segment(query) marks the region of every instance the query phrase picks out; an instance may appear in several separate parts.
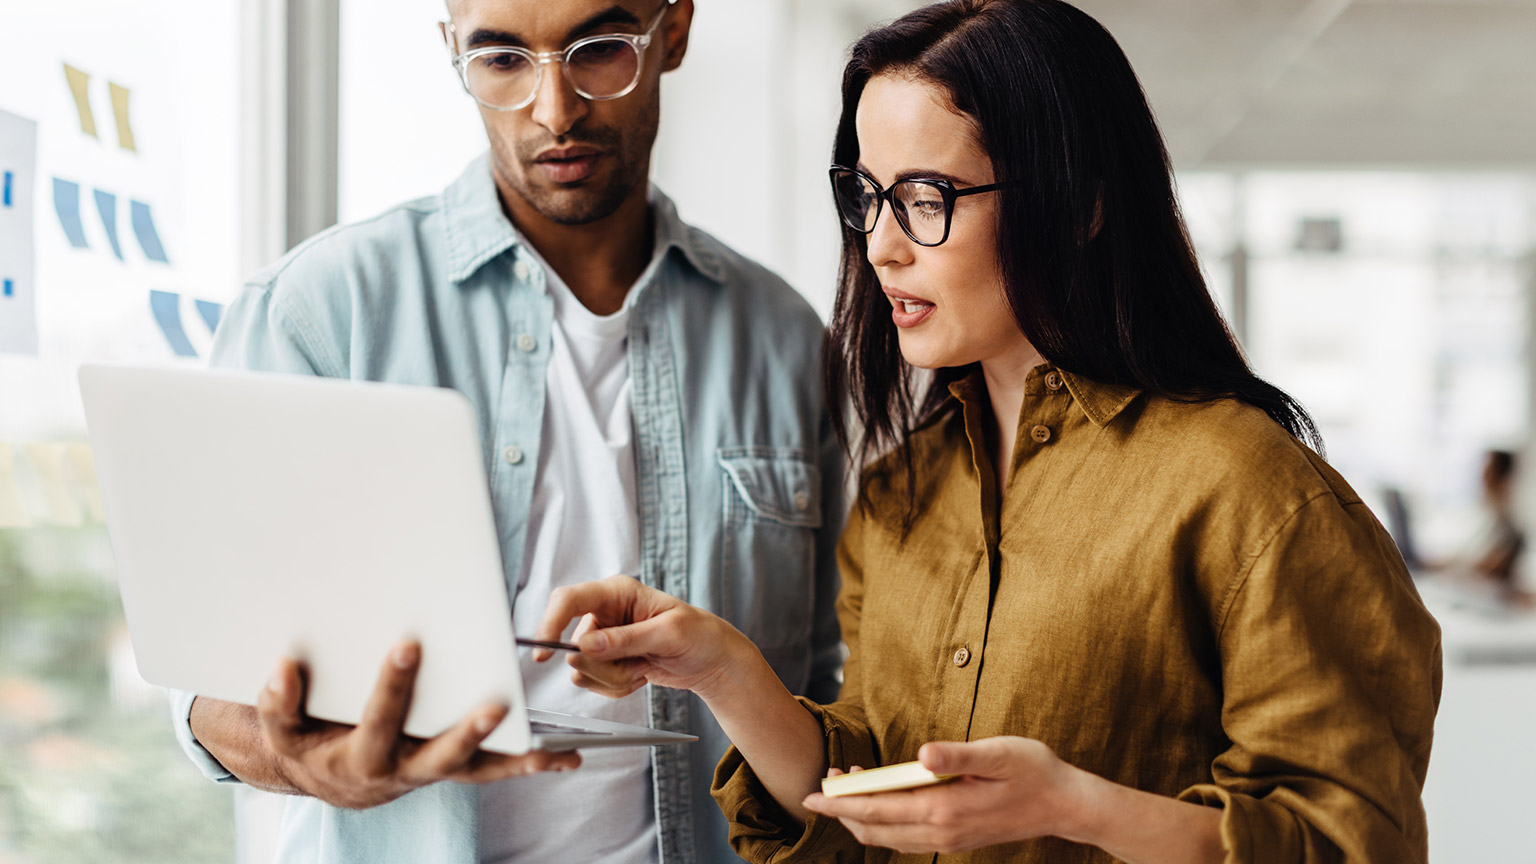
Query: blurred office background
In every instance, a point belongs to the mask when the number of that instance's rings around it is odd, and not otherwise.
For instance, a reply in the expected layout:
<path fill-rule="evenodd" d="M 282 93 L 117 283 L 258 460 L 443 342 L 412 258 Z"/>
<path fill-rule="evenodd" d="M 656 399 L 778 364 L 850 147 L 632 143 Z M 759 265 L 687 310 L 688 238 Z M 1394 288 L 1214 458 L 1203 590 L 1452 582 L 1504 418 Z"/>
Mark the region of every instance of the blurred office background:
<path fill-rule="evenodd" d="M 440 0 L 73 0 L 69 4 L 7 3 L 0 12 L 0 285 L 0 720 L 0 863 L 268 861 L 273 801 L 204 782 L 173 744 L 163 695 L 139 679 L 125 633 L 74 375 L 82 361 L 203 364 L 220 313 L 245 277 L 312 232 L 442 188 L 485 144 L 477 113 L 458 85 L 436 30 Z M 1536 315 L 1536 0 L 1082 0 L 1119 39 L 1137 68 L 1168 138 L 1191 231 L 1213 290 L 1259 373 L 1298 396 L 1320 422 L 1331 460 L 1423 562 L 1455 560 L 1487 518 L 1478 473 L 1490 448 L 1532 455 Z M 864 28 L 918 6 L 910 0 L 700 0 L 688 61 L 667 80 L 654 175 L 686 217 L 782 273 L 824 314 L 830 306 L 838 238 L 824 182 L 844 51 Z M 1536 862 L 1536 620 L 1492 595 L 1426 580 L 1425 595 L 1446 630 L 1446 682 L 1426 797 L 1434 862 Z M 1516 499 L 1522 514 L 1536 513 L 1536 472 L 1527 472 Z"/>

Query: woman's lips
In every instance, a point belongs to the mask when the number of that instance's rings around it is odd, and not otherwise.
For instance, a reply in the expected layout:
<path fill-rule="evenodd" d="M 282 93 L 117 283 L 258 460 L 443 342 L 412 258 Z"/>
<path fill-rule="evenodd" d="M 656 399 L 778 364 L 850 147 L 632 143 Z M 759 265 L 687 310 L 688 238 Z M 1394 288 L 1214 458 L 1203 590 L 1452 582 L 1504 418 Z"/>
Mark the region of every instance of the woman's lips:
<path fill-rule="evenodd" d="M 894 324 L 900 328 L 910 328 L 919 324 L 935 311 L 936 305 L 924 301 L 893 298 L 893 308 L 892 317 Z"/>

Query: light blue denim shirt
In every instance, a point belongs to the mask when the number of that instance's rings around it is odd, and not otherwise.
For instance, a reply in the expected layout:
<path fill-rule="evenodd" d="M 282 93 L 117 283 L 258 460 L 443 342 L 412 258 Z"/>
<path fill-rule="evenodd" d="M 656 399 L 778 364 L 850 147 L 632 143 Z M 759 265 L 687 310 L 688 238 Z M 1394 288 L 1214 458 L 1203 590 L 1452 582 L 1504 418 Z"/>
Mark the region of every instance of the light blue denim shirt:
<path fill-rule="evenodd" d="M 844 513 L 843 466 L 818 385 L 822 326 L 810 306 L 780 279 L 679 218 L 670 200 L 651 190 L 657 256 L 636 285 L 628 327 L 643 581 L 725 617 L 756 642 L 789 689 L 824 702 L 835 699 L 841 646 L 833 606 L 837 589 L 834 549 Z M 248 283 L 227 311 L 214 342 L 213 365 L 453 388 L 475 405 L 509 591 L 516 591 L 539 452 L 553 311 L 540 268 L 501 209 L 486 157 L 482 157 L 439 196 L 410 202 L 365 222 L 334 228 L 306 242 Z M 310 798 L 290 798 L 284 821 L 280 861 L 320 864 L 476 864 L 479 792 L 472 786 L 441 782 L 369 811 L 342 810 Z M 729 743 L 702 703 L 690 693 L 649 687 L 651 725 L 699 735 L 694 745 L 653 748 L 652 765 L 663 864 L 736 860 L 726 840 L 726 824 L 709 795 L 713 769 Z M 211 780 L 238 782 L 194 740 L 188 724 L 191 694 L 171 693 L 177 733 L 189 756 Z M 571 819 L 601 819 L 573 800 Z M 230 626 L 259 628 L 263 622 L 234 619 Z"/>

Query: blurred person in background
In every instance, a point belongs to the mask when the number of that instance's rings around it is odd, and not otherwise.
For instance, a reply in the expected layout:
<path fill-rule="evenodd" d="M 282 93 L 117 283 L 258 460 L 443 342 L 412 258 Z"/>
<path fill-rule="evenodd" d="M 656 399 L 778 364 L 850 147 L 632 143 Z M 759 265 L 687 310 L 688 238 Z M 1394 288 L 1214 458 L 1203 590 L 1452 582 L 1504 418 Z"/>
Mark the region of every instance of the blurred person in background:
<path fill-rule="evenodd" d="M 442 193 L 312 238 L 251 280 L 225 315 L 213 348 L 215 365 L 458 389 L 476 406 L 517 633 L 532 632 L 555 586 L 626 572 L 727 617 L 771 658 L 778 687 L 830 701 L 842 656 L 835 614 L 835 545 L 843 509 L 843 460 L 819 388 L 820 319 L 781 279 L 680 219 L 671 201 L 647 181 L 660 115 L 660 78 L 684 60 L 694 9 L 693 0 L 450 0 L 443 33 L 466 91 L 480 106 L 490 150 Z M 576 754 L 497 755 L 477 749 L 507 709 L 488 705 L 430 742 L 400 734 L 424 646 L 406 642 L 384 663 L 374 695 L 357 728 L 305 717 L 303 669 L 281 662 L 255 707 L 173 693 L 177 731 L 187 752 L 210 778 L 288 794 L 279 860 L 333 864 L 601 861 L 617 864 L 687 864 L 729 860 L 725 821 L 709 797 L 711 771 L 728 743 L 705 707 L 689 693 L 655 689 L 615 702 L 574 687 L 563 669 L 524 662 L 524 686 L 534 707 L 695 734 L 702 740 L 687 747 L 628 747 Z"/>
<path fill-rule="evenodd" d="M 1449 560 L 1435 564 L 1430 569 L 1444 574 L 1454 585 L 1498 603 L 1516 607 L 1536 606 L 1536 596 L 1523 587 L 1523 561 L 1526 544 L 1525 534 L 1517 522 L 1514 503 L 1519 462 L 1513 452 L 1495 449 L 1485 453 L 1480 478 L 1482 501 L 1481 525 L 1460 553 Z"/>
<path fill-rule="evenodd" d="M 1296 402 L 1252 373 L 1207 292 L 1175 201 L 1165 148 L 1137 79 L 1113 38 L 1092 18 L 1059 0 L 959 0 L 922 8 L 861 38 L 846 69 L 832 175 L 845 251 L 827 361 L 830 392 L 849 389 L 867 466 L 840 548 L 840 616 L 850 653 L 836 704 L 792 698 L 750 642 L 720 618 L 622 577 L 560 588 L 540 629 L 546 639 L 583 614 L 597 617 L 569 662 L 592 690 L 620 697 L 648 683 L 692 689 L 713 709 L 736 745 L 717 768 L 714 790 L 738 851 L 751 861 L 978 862 L 1425 862 L 1428 832 L 1421 800 L 1441 683 L 1439 634 L 1390 538 L 1349 485 L 1310 446 L 1318 443 L 1312 420 Z M 832 799 L 817 791 L 823 775 L 910 760 L 953 781 L 912 790 Z"/>

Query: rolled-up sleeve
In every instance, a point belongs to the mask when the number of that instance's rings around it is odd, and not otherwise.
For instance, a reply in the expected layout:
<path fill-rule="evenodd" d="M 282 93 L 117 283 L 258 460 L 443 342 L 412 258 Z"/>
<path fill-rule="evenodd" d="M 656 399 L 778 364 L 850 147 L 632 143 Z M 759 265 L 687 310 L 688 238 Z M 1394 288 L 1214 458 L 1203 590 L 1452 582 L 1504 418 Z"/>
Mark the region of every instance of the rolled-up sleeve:
<path fill-rule="evenodd" d="M 864 850 L 836 819 L 812 812 L 803 824 L 782 810 L 735 747 L 730 748 L 717 767 L 711 792 L 730 824 L 728 839 L 736 853 L 748 861 L 763 864 L 807 860 L 845 862 L 864 861 Z M 824 707 L 802 697 L 797 697 L 822 725 L 826 741 L 828 764 L 846 771 L 853 765 L 875 765 L 873 742 L 859 708 L 839 703 Z"/>
<path fill-rule="evenodd" d="M 1224 809 L 1221 830 L 1231 864 L 1270 862 L 1424 862 L 1427 858 L 1427 830 L 1421 800 L 1441 682 L 1439 627 L 1423 606 L 1389 538 L 1362 504 L 1324 493 L 1300 506 L 1256 549 L 1215 610 L 1223 692 L 1222 726 L 1231 743 L 1212 763 L 1212 782 L 1190 786 L 1179 798 Z"/>
<path fill-rule="evenodd" d="M 215 782 L 236 783 L 242 782 L 221 764 L 194 736 L 190 724 L 190 714 L 195 694 L 170 688 L 168 692 L 175 736 L 185 754 L 205 777 Z"/>

